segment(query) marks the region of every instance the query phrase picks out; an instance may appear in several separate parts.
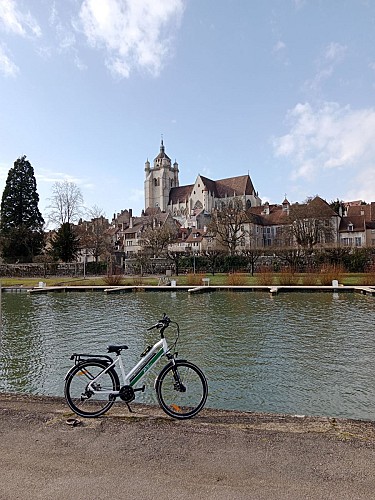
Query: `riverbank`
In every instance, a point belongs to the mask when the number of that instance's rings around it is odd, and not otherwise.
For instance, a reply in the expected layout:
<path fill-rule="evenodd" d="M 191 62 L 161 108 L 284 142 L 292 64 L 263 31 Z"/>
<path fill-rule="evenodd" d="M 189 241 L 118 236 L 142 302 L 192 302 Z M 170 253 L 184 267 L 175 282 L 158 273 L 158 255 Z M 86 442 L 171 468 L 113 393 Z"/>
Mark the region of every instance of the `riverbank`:
<path fill-rule="evenodd" d="M 32 277 L 20 276 L 10 277 L 6 276 L 0 277 L 0 283 L 2 287 L 29 288 L 39 287 L 39 283 L 44 283 L 48 287 L 70 287 L 74 286 L 83 287 L 106 287 L 114 285 L 131 286 L 157 286 L 173 281 L 178 286 L 185 286 L 190 287 L 203 285 L 203 281 L 212 286 L 245 286 L 249 287 L 258 286 L 282 286 L 286 285 L 295 286 L 318 286 L 331 285 L 332 280 L 337 280 L 342 286 L 375 286 L 375 273 L 343 273 L 338 274 L 310 273 L 257 273 L 253 276 L 248 273 L 217 273 L 213 275 L 209 273 L 198 273 L 196 274 L 187 274 L 173 275 L 169 277 L 156 275 L 93 276 L 89 275 L 85 277 L 77 275 L 71 276 L 36 276 Z"/>
<path fill-rule="evenodd" d="M 0 394 L 0 499 L 5 500 L 68 499 L 97 500 L 105 496 L 114 499 L 140 498 L 145 499 L 275 499 L 368 499 L 374 497 L 375 481 L 373 474 L 375 463 L 375 424 L 371 422 L 350 420 L 212 410 L 205 409 L 196 418 L 181 422 L 169 418 L 157 407 L 133 405 L 134 412 L 129 414 L 125 405 L 118 404 L 104 417 L 96 419 L 74 420 L 63 399 L 11 394 Z"/>
<path fill-rule="evenodd" d="M 198 294 L 225 291 L 223 292 L 267 292 L 272 295 L 276 295 L 280 293 L 299 292 L 354 293 L 359 293 L 365 295 L 375 296 L 375 286 L 345 286 L 336 284 L 323 286 L 315 285 L 303 286 L 305 285 L 255 285 L 251 286 L 235 285 L 217 285 L 213 286 L 209 285 L 195 286 L 179 285 L 138 285 L 112 286 L 77 285 L 71 286 L 62 285 L 56 286 L 47 286 L 42 281 L 40 286 L 34 287 L 15 286 L 7 287 L 1 287 L 0 292 L 11 293 L 19 293 L 26 292 L 32 294 L 44 294 L 52 292 L 62 293 L 73 292 L 102 292 L 108 294 L 124 294 L 134 292 L 172 292 L 183 291 L 192 294 Z"/>

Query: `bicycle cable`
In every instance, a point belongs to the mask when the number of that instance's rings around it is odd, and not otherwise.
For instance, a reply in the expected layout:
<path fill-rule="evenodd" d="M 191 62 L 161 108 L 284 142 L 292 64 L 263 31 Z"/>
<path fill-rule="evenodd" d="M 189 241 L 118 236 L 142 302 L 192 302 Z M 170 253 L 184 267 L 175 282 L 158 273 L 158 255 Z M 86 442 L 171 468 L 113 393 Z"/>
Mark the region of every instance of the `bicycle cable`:
<path fill-rule="evenodd" d="M 166 353 L 166 354 L 171 352 L 172 350 L 175 351 L 176 349 L 177 344 L 179 339 L 180 331 L 178 322 L 170 321 L 170 323 L 176 325 L 176 337 L 174 341 L 170 347 L 168 349 Z"/>

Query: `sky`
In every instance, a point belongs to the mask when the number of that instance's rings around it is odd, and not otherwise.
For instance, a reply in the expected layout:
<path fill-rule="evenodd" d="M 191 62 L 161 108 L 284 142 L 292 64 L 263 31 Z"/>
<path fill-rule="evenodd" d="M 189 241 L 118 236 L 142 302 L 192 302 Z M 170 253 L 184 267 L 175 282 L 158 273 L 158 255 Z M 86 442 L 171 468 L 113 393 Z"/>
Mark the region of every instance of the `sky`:
<path fill-rule="evenodd" d="M 168 156 L 179 164 L 180 185 L 193 184 L 198 174 L 216 180 L 248 173 L 263 202 L 280 203 L 286 198 L 291 202 L 302 202 L 308 197 L 318 195 L 329 202 L 337 199 L 375 201 L 375 0 L 0 0 L 0 190 L 2 194 L 9 169 L 20 156 L 26 155 L 34 169 L 42 214 L 47 221 L 53 183 L 68 180 L 80 188 L 87 208 L 99 207 L 109 219 L 121 210 L 132 208 L 135 216 L 144 208 L 144 168 L 147 158 L 151 163 L 159 151 L 162 136 Z"/>

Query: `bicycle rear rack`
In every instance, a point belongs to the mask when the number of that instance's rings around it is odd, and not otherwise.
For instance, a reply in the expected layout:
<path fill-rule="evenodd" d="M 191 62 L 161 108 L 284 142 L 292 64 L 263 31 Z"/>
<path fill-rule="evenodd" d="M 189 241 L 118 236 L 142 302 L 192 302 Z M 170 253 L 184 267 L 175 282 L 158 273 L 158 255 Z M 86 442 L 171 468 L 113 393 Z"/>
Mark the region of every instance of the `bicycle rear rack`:
<path fill-rule="evenodd" d="M 69 359 L 73 360 L 76 365 L 80 363 L 81 361 L 85 361 L 87 357 L 88 358 L 94 358 L 101 359 L 106 362 L 113 363 L 113 359 L 109 356 L 105 355 L 95 354 L 74 353 L 73 353 Z"/>

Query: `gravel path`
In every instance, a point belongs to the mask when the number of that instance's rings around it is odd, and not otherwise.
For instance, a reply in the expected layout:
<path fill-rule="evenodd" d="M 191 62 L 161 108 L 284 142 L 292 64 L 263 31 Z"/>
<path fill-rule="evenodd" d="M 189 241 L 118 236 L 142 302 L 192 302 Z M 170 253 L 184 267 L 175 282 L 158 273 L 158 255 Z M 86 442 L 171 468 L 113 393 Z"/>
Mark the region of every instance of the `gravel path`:
<path fill-rule="evenodd" d="M 349 500 L 375 498 L 375 423 L 368 422 L 209 410 L 205 410 L 197 417 L 188 421 L 176 421 L 164 415 L 159 408 L 133 405 L 134 413 L 129 414 L 125 405 L 118 404 L 104 418 L 80 420 L 77 426 L 68 425 L 67 420 L 73 416 L 62 399 L 20 395 L 0 394 L 0 500 L 57 500 L 136 499 L 268 499 L 320 499 Z"/>

